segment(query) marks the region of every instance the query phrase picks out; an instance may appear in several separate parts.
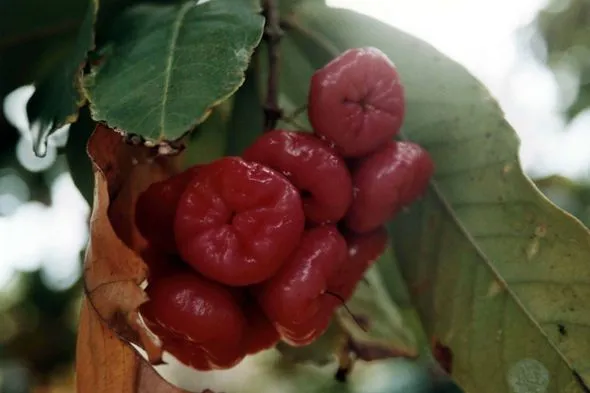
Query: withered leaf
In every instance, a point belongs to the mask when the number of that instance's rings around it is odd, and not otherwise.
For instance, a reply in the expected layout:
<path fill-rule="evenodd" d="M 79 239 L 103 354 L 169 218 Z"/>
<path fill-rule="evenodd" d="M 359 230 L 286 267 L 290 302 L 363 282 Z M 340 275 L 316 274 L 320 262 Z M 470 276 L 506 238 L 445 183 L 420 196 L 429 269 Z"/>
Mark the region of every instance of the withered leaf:
<path fill-rule="evenodd" d="M 76 385 L 78 393 L 104 393 L 108 392 L 129 393 L 188 393 L 183 390 L 172 386 L 162 379 L 152 367 L 142 358 L 135 351 L 132 347 L 118 337 L 99 317 L 88 300 L 84 299 L 81 310 L 76 357 Z"/>
<path fill-rule="evenodd" d="M 84 271 L 84 283 L 86 298 L 82 307 L 77 348 L 77 384 L 79 393 L 90 392 L 94 393 L 119 392 L 178 393 L 183 391 L 163 381 L 150 365 L 144 361 L 129 343 L 135 343 L 145 349 L 152 364 L 158 363 L 162 356 L 159 342 L 144 326 L 138 312 L 138 307 L 147 300 L 147 296 L 140 286 L 147 276 L 147 268 L 139 253 L 146 244 L 134 225 L 134 207 L 137 196 L 151 184 L 177 172 L 179 160 L 174 157 L 158 157 L 155 150 L 144 146 L 133 146 L 124 142 L 123 135 L 102 125 L 98 125 L 88 143 L 88 153 L 92 161 L 95 179 L 94 200 L 90 224 L 90 239 L 86 253 Z"/>

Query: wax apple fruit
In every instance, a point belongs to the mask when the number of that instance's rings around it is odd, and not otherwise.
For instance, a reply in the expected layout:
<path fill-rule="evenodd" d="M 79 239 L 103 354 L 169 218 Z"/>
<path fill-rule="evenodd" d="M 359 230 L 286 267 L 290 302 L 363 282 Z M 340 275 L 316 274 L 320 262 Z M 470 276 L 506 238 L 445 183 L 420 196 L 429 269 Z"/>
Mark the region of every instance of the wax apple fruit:
<path fill-rule="evenodd" d="M 154 248 L 165 253 L 176 254 L 177 250 L 175 241 L 173 228 L 177 205 L 181 195 L 188 184 L 198 171 L 199 166 L 194 166 L 181 173 L 164 180 L 151 184 L 137 199 L 135 213 L 135 222 L 138 229 L 142 235 L 150 244 Z"/>
<path fill-rule="evenodd" d="M 276 273 L 284 261 L 298 245 L 305 223 L 301 199 L 298 190 L 281 174 L 263 165 L 236 157 L 224 157 L 204 166 L 189 184 L 180 199 L 176 213 L 174 231 L 179 252 L 183 260 L 209 279 L 231 286 L 244 286 L 262 282 Z"/>
<path fill-rule="evenodd" d="M 245 159 L 261 163 L 280 172 L 288 178 L 301 192 L 306 219 L 317 224 L 334 223 L 340 220 L 345 214 L 352 200 L 352 189 L 351 178 L 344 161 L 334 150 L 311 134 L 300 132 L 293 132 L 282 130 L 273 130 L 262 135 L 243 153 Z"/>
<path fill-rule="evenodd" d="M 315 133 L 334 144 L 335 148 L 345 157 L 359 157 L 374 151 L 398 133 L 404 118 L 405 108 L 404 90 L 396 68 L 389 58 L 377 48 L 368 47 L 351 49 L 345 52 L 314 73 L 311 80 L 308 101 L 308 116 Z"/>
<path fill-rule="evenodd" d="M 410 142 L 395 142 L 391 141 L 380 150 L 360 161 L 353 172 L 353 185 L 355 192 L 352 204 L 345 219 L 347 227 L 356 232 L 362 233 L 374 230 L 392 218 L 403 207 L 408 205 L 424 193 L 434 170 L 433 162 L 427 152 L 417 144 Z"/>

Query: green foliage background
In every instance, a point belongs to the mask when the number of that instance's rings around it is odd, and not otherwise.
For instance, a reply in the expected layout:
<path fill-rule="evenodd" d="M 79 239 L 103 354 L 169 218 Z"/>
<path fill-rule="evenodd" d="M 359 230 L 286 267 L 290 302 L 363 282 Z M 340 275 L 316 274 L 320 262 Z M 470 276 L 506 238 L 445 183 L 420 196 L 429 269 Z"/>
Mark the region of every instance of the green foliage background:
<path fill-rule="evenodd" d="M 565 108 L 567 117 L 571 119 L 590 106 L 590 2 L 586 0 L 550 0 L 545 10 L 540 13 L 535 21 L 546 47 L 546 51 L 541 51 L 537 54 L 554 70 L 563 95 L 568 101 Z M 563 72 L 578 81 L 572 86 L 560 77 Z"/>

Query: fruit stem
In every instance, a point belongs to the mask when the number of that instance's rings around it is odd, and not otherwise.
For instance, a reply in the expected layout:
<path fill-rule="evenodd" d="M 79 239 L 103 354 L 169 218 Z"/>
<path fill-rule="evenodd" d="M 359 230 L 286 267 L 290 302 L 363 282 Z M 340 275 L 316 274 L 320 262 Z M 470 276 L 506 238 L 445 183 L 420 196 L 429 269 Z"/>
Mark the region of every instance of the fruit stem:
<path fill-rule="evenodd" d="M 358 326 L 361 329 L 365 332 L 367 332 L 366 328 L 365 327 L 366 323 L 364 323 L 354 314 L 352 312 L 348 307 L 344 298 L 338 294 L 330 291 L 325 291 L 324 293 L 328 295 L 332 296 L 339 300 L 341 303 L 341 307 L 343 307 L 353 320 Z"/>
<path fill-rule="evenodd" d="M 283 116 L 281 120 L 288 123 L 295 125 L 303 129 L 296 121 L 296 118 L 307 110 L 307 104 L 306 104 L 299 107 L 293 111 L 293 112 L 286 116 Z"/>
<path fill-rule="evenodd" d="M 279 68 L 280 62 L 279 42 L 283 34 L 280 24 L 280 19 L 277 0 L 263 0 L 263 15 L 265 18 L 264 39 L 267 43 L 268 55 L 269 69 L 267 85 L 267 94 L 266 101 L 264 105 L 264 129 L 267 131 L 275 128 L 278 120 L 282 117 L 282 111 L 278 103 Z"/>

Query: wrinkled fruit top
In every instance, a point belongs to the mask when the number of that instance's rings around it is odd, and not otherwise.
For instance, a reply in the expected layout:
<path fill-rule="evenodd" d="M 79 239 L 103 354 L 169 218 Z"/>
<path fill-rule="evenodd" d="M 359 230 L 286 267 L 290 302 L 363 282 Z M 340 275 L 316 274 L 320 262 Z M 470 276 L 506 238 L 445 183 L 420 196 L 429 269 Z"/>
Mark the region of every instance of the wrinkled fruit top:
<path fill-rule="evenodd" d="M 186 188 L 178 203 L 174 227 L 174 232 L 181 257 L 203 275 L 226 285 L 241 286 L 262 282 L 274 274 L 288 255 L 296 248 L 304 226 L 304 217 L 301 200 L 297 189 L 281 175 L 268 167 L 236 157 L 225 157 L 203 167 Z"/>
<path fill-rule="evenodd" d="M 402 124 L 405 111 L 404 90 L 395 66 L 384 53 L 375 48 L 359 48 L 348 50 L 312 75 L 308 101 L 308 116 L 311 124 L 317 134 L 333 143 L 338 151 L 345 157 L 357 157 L 365 155 L 376 149 L 398 133 Z"/>

